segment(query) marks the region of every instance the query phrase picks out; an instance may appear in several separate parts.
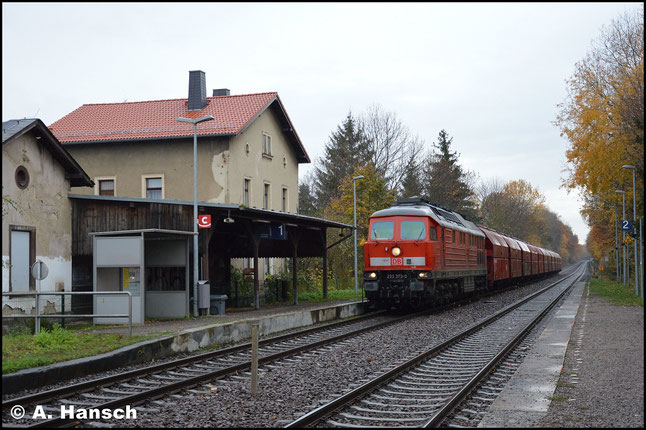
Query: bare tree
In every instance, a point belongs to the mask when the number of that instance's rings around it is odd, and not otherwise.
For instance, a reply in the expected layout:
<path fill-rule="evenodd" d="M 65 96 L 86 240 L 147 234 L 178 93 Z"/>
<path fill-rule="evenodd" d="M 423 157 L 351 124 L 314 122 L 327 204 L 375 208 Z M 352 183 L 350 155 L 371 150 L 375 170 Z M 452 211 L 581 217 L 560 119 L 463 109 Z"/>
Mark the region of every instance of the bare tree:
<path fill-rule="evenodd" d="M 372 163 L 375 167 L 378 174 L 386 179 L 389 189 L 399 189 L 407 172 L 407 166 L 411 158 L 415 158 L 421 153 L 423 144 L 417 136 L 413 136 L 406 125 L 404 125 L 393 111 L 386 111 L 378 104 L 373 104 L 368 110 L 358 121 L 365 137 L 369 143 Z"/>

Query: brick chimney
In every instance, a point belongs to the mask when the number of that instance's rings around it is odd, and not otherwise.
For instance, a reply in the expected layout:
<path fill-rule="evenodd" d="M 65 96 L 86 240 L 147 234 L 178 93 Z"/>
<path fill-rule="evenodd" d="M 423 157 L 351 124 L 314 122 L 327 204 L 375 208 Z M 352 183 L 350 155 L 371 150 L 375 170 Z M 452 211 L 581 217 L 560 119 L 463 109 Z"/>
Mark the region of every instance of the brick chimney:
<path fill-rule="evenodd" d="M 205 108 L 207 104 L 206 90 L 205 73 L 199 69 L 195 71 L 189 71 L 189 83 L 188 106 L 188 110 L 201 110 Z"/>

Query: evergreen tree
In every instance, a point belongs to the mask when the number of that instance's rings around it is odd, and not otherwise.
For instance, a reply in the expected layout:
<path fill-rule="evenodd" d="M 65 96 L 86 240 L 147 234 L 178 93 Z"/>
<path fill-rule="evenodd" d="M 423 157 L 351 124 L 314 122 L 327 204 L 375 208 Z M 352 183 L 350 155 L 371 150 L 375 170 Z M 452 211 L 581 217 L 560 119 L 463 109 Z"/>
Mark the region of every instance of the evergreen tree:
<path fill-rule="evenodd" d="M 301 214 L 311 216 L 318 216 L 319 214 L 316 207 L 316 201 L 312 192 L 312 188 L 309 184 L 304 182 L 299 185 L 299 189 L 298 198 L 299 198 L 298 213 Z"/>
<path fill-rule="evenodd" d="M 407 198 L 407 197 L 422 196 L 423 194 L 423 188 L 421 180 L 421 166 L 417 161 L 417 155 L 413 153 L 409 158 L 406 164 L 404 177 L 402 181 L 400 197 Z"/>
<path fill-rule="evenodd" d="M 361 129 L 350 112 L 345 119 L 344 123 L 338 126 L 336 132 L 332 133 L 325 148 L 325 155 L 316 168 L 315 175 L 315 191 L 318 209 L 325 208 L 332 199 L 340 195 L 339 188 L 344 178 L 354 172 L 356 168 L 370 159 L 370 151 L 368 143 Z"/>
<path fill-rule="evenodd" d="M 424 171 L 424 179 L 423 190 L 426 198 L 440 206 L 457 212 L 474 222 L 477 218 L 473 192 L 467 184 L 468 177 L 458 163 L 459 154 L 451 151 L 450 147 L 452 142 L 445 130 L 440 130 L 437 144 L 433 144 L 434 150 L 429 154 Z"/>

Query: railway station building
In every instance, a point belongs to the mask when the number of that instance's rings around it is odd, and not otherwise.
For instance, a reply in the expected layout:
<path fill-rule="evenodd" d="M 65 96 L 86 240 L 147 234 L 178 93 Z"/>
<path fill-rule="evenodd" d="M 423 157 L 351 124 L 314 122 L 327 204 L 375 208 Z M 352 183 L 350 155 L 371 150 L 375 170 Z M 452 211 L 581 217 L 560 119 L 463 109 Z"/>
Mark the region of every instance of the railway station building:
<path fill-rule="evenodd" d="M 66 150 L 40 119 L 22 119 L 2 122 L 2 293 L 23 293 L 37 290 L 37 282 L 30 274 L 30 268 L 38 259 L 48 267 L 49 276 L 39 282 L 41 291 L 72 291 L 72 203 L 68 197 L 70 188 L 91 190 L 94 184 L 86 172 Z M 3 314 L 31 314 L 34 310 L 35 301 L 33 296 L 3 296 Z M 44 310 L 61 311 L 61 298 L 50 296 L 43 304 Z"/>
<path fill-rule="evenodd" d="M 192 268 L 193 194 L 193 125 L 176 121 L 179 117 L 195 119 L 210 115 L 215 119 L 197 125 L 197 199 L 199 217 L 210 216 L 211 227 L 199 229 L 199 280 L 209 280 L 211 294 L 232 294 L 231 267 L 254 280 L 254 307 L 259 308 L 261 284 L 267 275 L 290 269 L 293 275 L 292 284 L 295 294 L 297 257 L 323 257 L 325 274 L 327 242 L 326 236 L 328 229 L 338 229 L 342 239 L 350 236 L 352 226 L 298 214 L 298 166 L 311 161 L 278 95 L 274 92 L 234 95 L 227 89 L 214 89 L 212 97 L 207 97 L 205 74 L 201 71 L 190 71 L 188 98 L 135 102 L 86 104 L 50 125 L 51 132 L 85 171 L 94 187 L 71 184 L 73 284 L 75 290 L 105 289 L 127 288 L 143 297 L 139 305 L 141 322 L 144 316 L 182 316 L 188 313 L 192 280 Z M 135 246 L 140 257 L 126 261 L 110 260 L 120 254 L 120 243 Z M 187 309 L 186 313 L 175 310 L 172 315 L 160 310 L 170 303 L 177 309 Z M 163 295 L 173 297 L 151 310 L 152 303 Z M 324 275 L 324 295 L 327 291 L 327 279 Z"/>

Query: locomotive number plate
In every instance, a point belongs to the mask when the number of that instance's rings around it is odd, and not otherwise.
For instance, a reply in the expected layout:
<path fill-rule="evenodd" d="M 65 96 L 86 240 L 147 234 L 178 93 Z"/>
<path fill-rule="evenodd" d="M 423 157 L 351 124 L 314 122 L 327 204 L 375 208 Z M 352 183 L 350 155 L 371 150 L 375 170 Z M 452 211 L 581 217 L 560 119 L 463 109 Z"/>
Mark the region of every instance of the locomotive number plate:
<path fill-rule="evenodd" d="M 399 279 L 405 279 L 407 275 L 402 273 L 396 273 L 394 274 L 388 274 L 386 275 L 386 279 L 394 280 Z"/>

